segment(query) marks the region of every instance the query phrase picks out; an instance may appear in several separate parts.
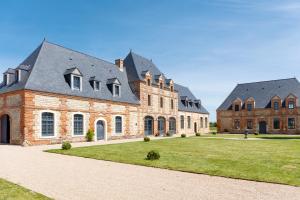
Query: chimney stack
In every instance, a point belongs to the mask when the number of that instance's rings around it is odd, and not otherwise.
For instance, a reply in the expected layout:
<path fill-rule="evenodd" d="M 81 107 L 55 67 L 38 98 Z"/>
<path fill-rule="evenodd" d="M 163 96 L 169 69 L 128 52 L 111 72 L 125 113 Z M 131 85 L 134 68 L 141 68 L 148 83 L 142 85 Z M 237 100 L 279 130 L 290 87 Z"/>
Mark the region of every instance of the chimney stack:
<path fill-rule="evenodd" d="M 117 59 L 115 60 L 115 64 L 119 69 L 121 71 L 125 70 L 124 69 L 123 63 L 123 59 Z"/>

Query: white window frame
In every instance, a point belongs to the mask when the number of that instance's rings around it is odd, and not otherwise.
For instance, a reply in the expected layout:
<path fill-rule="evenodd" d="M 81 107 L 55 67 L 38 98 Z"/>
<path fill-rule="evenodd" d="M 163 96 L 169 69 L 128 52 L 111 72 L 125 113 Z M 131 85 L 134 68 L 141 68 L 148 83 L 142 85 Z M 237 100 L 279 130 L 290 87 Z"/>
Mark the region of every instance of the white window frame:
<path fill-rule="evenodd" d="M 86 123 L 85 119 L 86 119 L 85 113 L 79 112 L 75 112 L 73 113 L 72 113 L 71 128 L 72 126 L 71 130 L 72 128 L 71 133 L 72 131 L 72 137 L 81 137 L 86 136 L 86 131 L 87 133 L 86 127 Z M 74 116 L 77 114 L 83 115 L 83 134 L 81 135 L 74 135 Z"/>
<path fill-rule="evenodd" d="M 56 112 L 55 112 L 51 110 L 41 110 L 39 113 L 40 126 L 39 137 L 40 138 L 45 139 L 56 138 L 57 136 L 57 117 Z M 45 113 L 47 113 L 45 112 L 52 113 L 54 116 L 54 126 L 53 131 L 54 129 L 54 135 L 52 136 L 43 136 L 42 133 L 42 114 Z"/>
<path fill-rule="evenodd" d="M 82 77 L 80 76 L 71 74 L 71 89 L 73 90 L 82 91 Z M 80 88 L 79 89 L 75 88 L 74 87 L 73 82 L 74 84 L 74 77 L 79 77 L 80 79 Z"/>
<path fill-rule="evenodd" d="M 94 81 L 94 90 L 96 91 L 100 91 L 101 87 L 101 83 L 102 82 L 98 81 Z M 98 82 L 99 84 L 99 89 L 96 87 L 97 83 Z"/>
<path fill-rule="evenodd" d="M 117 84 L 113 84 L 113 96 L 116 97 L 120 97 L 121 95 L 121 85 Z M 119 95 L 116 95 L 116 89 L 115 88 L 116 86 L 119 87 Z"/>
<path fill-rule="evenodd" d="M 4 74 L 4 79 L 5 85 L 8 85 L 9 81 L 9 74 L 7 73 L 8 74 Z"/>
<path fill-rule="evenodd" d="M 17 82 L 20 82 L 21 80 L 21 70 L 19 68 L 17 71 L 17 76 L 18 74 L 17 78 Z"/>
<path fill-rule="evenodd" d="M 114 123 L 112 124 L 113 128 L 114 132 L 113 130 L 112 136 L 124 136 L 124 128 L 123 128 L 125 124 L 125 119 L 124 121 L 125 117 L 122 115 L 114 115 L 113 117 L 113 121 Z M 120 133 L 116 133 L 116 117 L 121 117 L 122 121 L 122 132 Z"/>

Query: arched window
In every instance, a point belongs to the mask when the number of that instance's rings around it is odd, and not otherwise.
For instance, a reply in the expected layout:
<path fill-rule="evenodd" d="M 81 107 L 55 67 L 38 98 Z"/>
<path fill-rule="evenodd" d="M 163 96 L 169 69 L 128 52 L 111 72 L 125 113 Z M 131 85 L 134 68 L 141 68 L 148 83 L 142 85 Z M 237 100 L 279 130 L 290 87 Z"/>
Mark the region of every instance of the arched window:
<path fill-rule="evenodd" d="M 43 112 L 42 115 L 42 130 L 41 135 L 44 137 L 50 137 L 54 136 L 54 114 L 49 112 Z"/>
<path fill-rule="evenodd" d="M 180 116 L 180 119 L 181 129 L 184 129 L 184 116 Z"/>
<path fill-rule="evenodd" d="M 81 114 L 75 114 L 73 118 L 73 135 L 75 136 L 79 136 L 84 134 L 83 125 L 84 121 L 83 123 L 83 115 Z"/>
<path fill-rule="evenodd" d="M 188 123 L 188 127 L 190 130 L 191 126 L 191 117 L 189 116 L 187 117 Z"/>
<path fill-rule="evenodd" d="M 121 116 L 117 116 L 116 118 L 115 116 L 115 133 L 122 133 L 122 117 Z"/>
<path fill-rule="evenodd" d="M 169 130 L 172 134 L 176 133 L 176 119 L 172 117 L 170 118 L 169 119 Z"/>

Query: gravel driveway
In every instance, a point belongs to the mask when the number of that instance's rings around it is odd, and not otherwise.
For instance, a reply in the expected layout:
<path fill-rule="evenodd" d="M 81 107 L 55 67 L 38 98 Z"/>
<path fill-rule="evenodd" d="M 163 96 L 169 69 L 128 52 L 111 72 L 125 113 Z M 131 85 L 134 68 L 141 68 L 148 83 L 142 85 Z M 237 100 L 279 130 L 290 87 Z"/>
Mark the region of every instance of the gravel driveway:
<path fill-rule="evenodd" d="M 300 200 L 300 188 L 282 185 L 254 182 L 217 177 L 188 173 L 124 164 L 53 154 L 42 152 L 50 146 L 27 147 L 0 145 L 1 168 L 0 173 L 0 177 L 18 184 L 35 191 L 56 199 L 76 200 L 93 199 L 125 199 L 136 200 L 175 199 L 191 199 L 212 200 L 217 199 L 248 200 L 257 199 L 280 200 L 284 199 L 295 200 Z M 86 145 L 86 143 L 74 144 L 78 146 Z M 49 148 L 54 148 L 59 146 L 52 146 Z"/>

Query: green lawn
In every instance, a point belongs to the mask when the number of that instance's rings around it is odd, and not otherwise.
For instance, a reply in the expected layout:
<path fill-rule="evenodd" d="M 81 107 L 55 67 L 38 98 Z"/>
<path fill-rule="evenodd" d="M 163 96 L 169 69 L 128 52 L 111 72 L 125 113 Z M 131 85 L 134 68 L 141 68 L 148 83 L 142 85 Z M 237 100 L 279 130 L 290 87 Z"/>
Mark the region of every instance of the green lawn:
<path fill-rule="evenodd" d="M 277 139 L 261 140 L 231 140 L 219 138 L 219 139 L 203 137 L 190 137 L 188 138 L 176 138 L 160 140 L 154 140 L 147 143 L 143 142 L 135 142 L 97 146 L 75 148 L 66 151 L 60 150 L 50 150 L 49 152 L 71 155 L 103 160 L 107 160 L 124 163 L 156 167 L 189 172 L 244 179 L 278 183 L 300 186 L 300 139 L 290 140 Z M 151 150 L 159 150 L 161 157 L 159 161 L 151 161 L 145 160 L 146 154 Z M 235 136 L 242 139 L 242 135 Z"/>
<path fill-rule="evenodd" d="M 33 192 L 18 185 L 14 184 L 2 179 L 0 179 L 0 200 L 51 200 L 45 196 L 38 193 Z"/>

